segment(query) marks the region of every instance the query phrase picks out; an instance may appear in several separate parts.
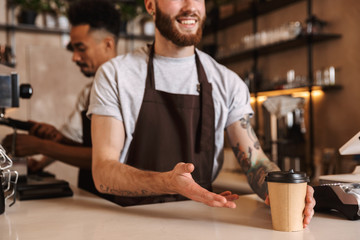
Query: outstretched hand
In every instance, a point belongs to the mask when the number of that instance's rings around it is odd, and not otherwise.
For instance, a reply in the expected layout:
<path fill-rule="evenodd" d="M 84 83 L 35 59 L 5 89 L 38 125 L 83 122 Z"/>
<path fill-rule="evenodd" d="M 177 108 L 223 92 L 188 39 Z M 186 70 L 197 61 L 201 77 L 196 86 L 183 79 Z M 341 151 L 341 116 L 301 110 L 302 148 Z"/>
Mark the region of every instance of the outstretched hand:
<path fill-rule="evenodd" d="M 203 203 L 209 206 L 216 207 L 220 207 L 235 208 L 236 206 L 234 200 L 238 199 L 238 194 L 233 194 L 229 191 L 226 191 L 220 194 L 213 193 L 205 189 L 196 183 L 192 177 L 191 173 L 194 171 L 194 165 L 190 163 L 178 163 L 172 171 L 168 172 L 169 178 L 167 183 L 168 187 L 173 193 L 177 193 L 195 201 Z"/>
<path fill-rule="evenodd" d="M 303 223 L 303 228 L 306 228 L 310 222 L 314 214 L 314 209 L 316 202 L 313 196 L 314 192 L 314 189 L 310 186 L 308 184 L 305 200 L 305 207 L 303 212 L 304 216 Z M 267 205 L 271 205 L 270 204 L 269 196 L 267 196 L 265 200 L 265 202 Z"/>

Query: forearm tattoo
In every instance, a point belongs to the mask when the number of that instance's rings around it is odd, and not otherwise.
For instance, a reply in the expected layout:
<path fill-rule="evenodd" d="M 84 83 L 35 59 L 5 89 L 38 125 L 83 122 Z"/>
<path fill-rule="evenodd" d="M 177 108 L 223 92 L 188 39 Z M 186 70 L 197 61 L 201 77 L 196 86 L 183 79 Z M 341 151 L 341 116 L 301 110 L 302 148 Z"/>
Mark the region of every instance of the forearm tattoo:
<path fill-rule="evenodd" d="M 253 142 L 255 150 L 256 149 L 260 149 L 260 144 L 254 131 L 252 127 L 251 126 L 250 121 L 248 116 L 245 118 L 240 119 L 240 123 L 241 127 L 247 130 L 247 133 L 250 138 Z"/>
<path fill-rule="evenodd" d="M 104 193 L 120 196 L 129 197 L 133 197 L 148 196 L 152 196 L 159 195 L 159 194 L 145 190 L 137 191 L 119 190 L 113 189 L 108 187 L 101 184 L 100 187 L 101 191 Z"/>
<path fill-rule="evenodd" d="M 262 157 L 257 157 L 254 151 L 260 150 L 260 144 L 251 126 L 248 118 L 244 119 L 243 117 L 240 121 L 241 127 L 247 130 L 247 134 L 251 140 L 251 144 L 248 146 L 242 146 L 241 147 L 239 143 L 235 143 L 235 146 L 232 146 L 233 151 L 243 171 L 246 173 L 248 181 L 251 187 L 261 198 L 265 199 L 267 195 L 267 185 L 265 181 L 265 177 L 268 172 L 279 170 L 276 164 L 268 160 L 265 156 L 261 154 Z"/>

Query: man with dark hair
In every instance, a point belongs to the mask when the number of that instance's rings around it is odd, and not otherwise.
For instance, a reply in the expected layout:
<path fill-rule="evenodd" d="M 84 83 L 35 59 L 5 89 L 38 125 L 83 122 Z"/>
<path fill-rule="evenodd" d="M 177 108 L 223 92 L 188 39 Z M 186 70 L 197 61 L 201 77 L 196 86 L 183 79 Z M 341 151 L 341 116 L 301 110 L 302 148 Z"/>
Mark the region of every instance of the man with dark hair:
<path fill-rule="evenodd" d="M 223 161 L 224 133 L 225 129 L 235 154 L 247 177 L 251 188 L 262 198 L 267 200 L 267 187 L 264 178 L 268 172 L 280 170 L 277 166 L 266 157 L 250 125 L 249 118 L 253 113 L 250 104 L 250 97 L 247 87 L 236 74 L 218 63 L 208 55 L 195 48 L 201 39 L 203 24 L 205 20 L 205 0 L 188 0 L 184 1 L 164 0 L 145 0 L 145 7 L 155 20 L 156 27 L 154 44 L 149 47 L 144 47 L 132 53 L 116 57 L 102 66 L 99 70 L 93 85 L 88 115 L 92 118 L 93 159 L 92 168 L 95 185 L 100 192 L 116 194 L 118 203 L 128 205 L 181 200 L 185 197 L 212 206 L 233 208 L 237 206 L 234 201 L 238 196 L 228 191 L 218 194 L 211 192 L 211 185 L 221 168 Z M 313 214 L 314 201 L 312 188 L 308 187 L 304 217 L 304 226 L 308 225 Z"/>
<path fill-rule="evenodd" d="M 94 193 L 98 193 L 94 187 L 91 175 L 91 158 L 92 154 L 90 128 L 90 122 L 85 115 L 88 108 L 90 92 L 92 81 L 80 93 L 74 110 L 69 117 L 67 122 L 63 126 L 60 131 L 51 125 L 43 123 L 33 122 L 33 127 L 29 130 L 29 135 L 23 134 L 18 134 L 16 138 L 16 145 L 15 152 L 17 156 L 29 156 L 42 153 L 45 157 L 39 161 L 31 160 L 28 167 L 33 170 L 40 170 L 55 159 L 80 168 L 79 177 L 79 187 Z M 90 1 L 82 0 L 73 3 L 70 7 L 68 13 L 69 19 L 72 26 L 70 33 L 71 40 L 67 48 L 73 52 L 72 60 L 79 66 L 82 73 L 88 77 L 94 77 L 98 68 L 104 63 L 117 55 L 117 43 L 120 26 L 120 15 L 112 3 L 102 0 L 96 0 Z M 8 135 L 4 140 L 4 146 L 10 148 L 12 140 L 12 135 Z"/>

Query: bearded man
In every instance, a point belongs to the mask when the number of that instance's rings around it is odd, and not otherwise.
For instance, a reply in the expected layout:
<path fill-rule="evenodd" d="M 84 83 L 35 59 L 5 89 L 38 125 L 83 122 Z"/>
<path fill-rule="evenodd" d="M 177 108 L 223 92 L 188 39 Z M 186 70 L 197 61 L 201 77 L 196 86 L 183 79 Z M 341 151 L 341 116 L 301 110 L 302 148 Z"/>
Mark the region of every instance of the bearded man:
<path fill-rule="evenodd" d="M 211 192 L 211 185 L 221 168 L 223 162 L 224 128 L 240 164 L 244 167 L 250 184 L 255 192 L 263 199 L 267 199 L 267 188 L 264 179 L 268 172 L 280 169 L 267 158 L 261 148 L 249 122 L 249 118 L 253 113 L 251 108 L 249 91 L 244 83 L 234 72 L 219 64 L 208 55 L 194 48 L 201 41 L 203 24 L 205 20 L 205 0 L 145 0 L 146 9 L 153 17 L 156 27 L 154 44 L 140 49 L 132 53 L 116 57 L 100 68 L 93 85 L 88 115 L 92 119 L 93 163 L 92 169 L 95 185 L 100 192 L 118 195 L 117 202 L 125 206 L 138 204 L 153 203 L 191 199 L 211 206 L 235 208 L 238 196 L 228 191 L 218 194 Z M 305 211 L 304 226 L 308 224 L 313 214 L 314 201 L 313 196 L 313 189 L 309 186 Z"/>

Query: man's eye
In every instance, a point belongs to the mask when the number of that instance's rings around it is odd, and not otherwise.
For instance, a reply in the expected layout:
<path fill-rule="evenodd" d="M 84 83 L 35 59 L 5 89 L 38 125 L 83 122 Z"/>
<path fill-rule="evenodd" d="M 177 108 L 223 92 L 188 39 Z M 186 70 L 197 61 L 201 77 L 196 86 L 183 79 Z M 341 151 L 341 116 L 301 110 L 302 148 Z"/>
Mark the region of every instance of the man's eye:
<path fill-rule="evenodd" d="M 74 51 L 79 52 L 84 52 L 88 49 L 85 47 L 76 47 L 75 46 Z"/>

